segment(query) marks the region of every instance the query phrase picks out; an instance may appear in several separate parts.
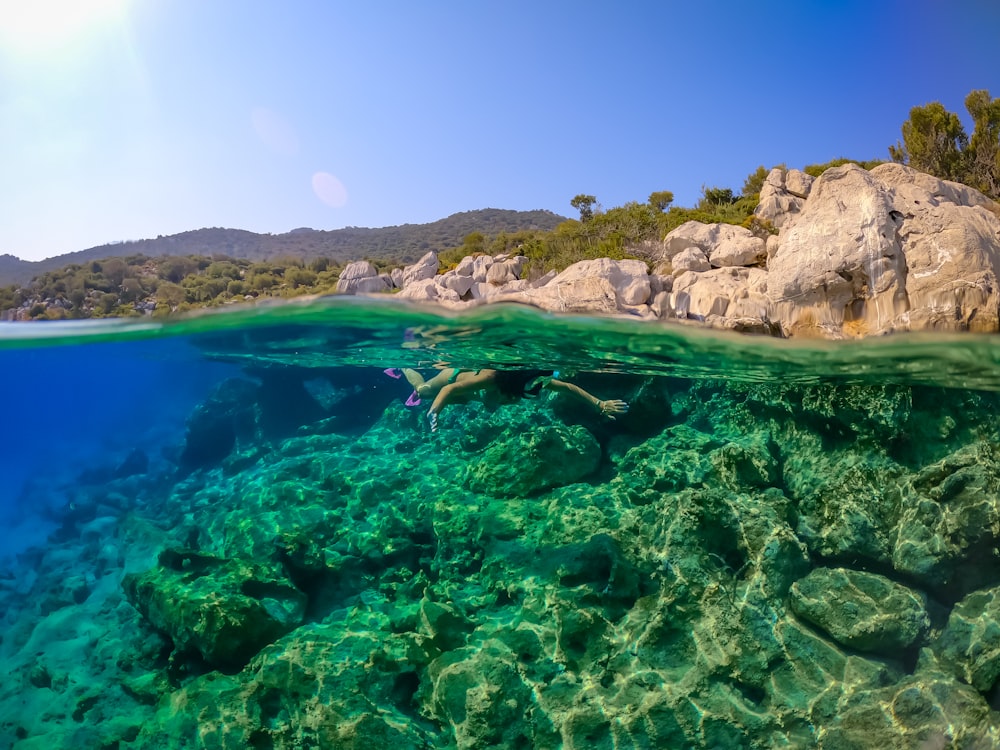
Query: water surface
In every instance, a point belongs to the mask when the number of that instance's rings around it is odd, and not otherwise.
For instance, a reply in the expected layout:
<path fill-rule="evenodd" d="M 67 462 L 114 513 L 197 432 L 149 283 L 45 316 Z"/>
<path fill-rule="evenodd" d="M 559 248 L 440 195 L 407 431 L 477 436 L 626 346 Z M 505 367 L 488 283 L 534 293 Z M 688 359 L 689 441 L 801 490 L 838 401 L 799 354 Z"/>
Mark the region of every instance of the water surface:
<path fill-rule="evenodd" d="M 0 744 L 16 747 L 855 747 L 988 746 L 997 741 L 996 679 L 1000 672 L 1000 567 L 999 339 L 991 336 L 895 336 L 856 342 L 786 341 L 625 319 L 555 316 L 518 306 L 491 306 L 461 315 L 381 301 L 328 298 L 204 315 L 178 321 L 11 324 L 0 327 L 0 380 L 7 438 L 0 459 L 2 661 L 10 678 L 0 690 Z M 426 421 L 427 401 L 408 408 L 411 386 L 392 369 L 404 366 L 431 376 L 441 368 L 554 371 L 601 399 L 628 400 L 630 413 L 612 422 L 582 401 L 544 392 L 539 398 L 448 405 L 434 434 Z"/>

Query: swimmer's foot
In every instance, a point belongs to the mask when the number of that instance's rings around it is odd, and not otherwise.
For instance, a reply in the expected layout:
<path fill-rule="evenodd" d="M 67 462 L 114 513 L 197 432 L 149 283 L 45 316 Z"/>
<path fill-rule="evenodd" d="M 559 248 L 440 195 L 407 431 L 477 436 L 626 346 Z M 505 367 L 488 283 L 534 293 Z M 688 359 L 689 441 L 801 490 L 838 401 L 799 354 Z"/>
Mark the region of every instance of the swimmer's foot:
<path fill-rule="evenodd" d="M 436 412 L 430 411 L 432 412 L 428 412 L 427 418 L 429 422 L 431 431 L 432 433 L 438 431 L 438 416 Z"/>
<path fill-rule="evenodd" d="M 408 407 L 413 407 L 421 405 L 421 399 L 418 395 L 416 390 L 411 393 L 404 405 Z"/>
<path fill-rule="evenodd" d="M 403 373 L 397 368 L 388 368 L 383 371 L 386 375 L 394 379 L 398 379 L 402 377 Z"/>

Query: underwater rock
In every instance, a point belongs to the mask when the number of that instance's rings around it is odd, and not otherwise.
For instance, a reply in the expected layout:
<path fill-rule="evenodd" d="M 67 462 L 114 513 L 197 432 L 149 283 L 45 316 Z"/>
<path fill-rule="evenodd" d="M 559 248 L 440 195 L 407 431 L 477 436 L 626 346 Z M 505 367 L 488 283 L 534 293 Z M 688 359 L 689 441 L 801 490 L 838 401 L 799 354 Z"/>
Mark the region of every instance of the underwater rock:
<path fill-rule="evenodd" d="M 618 474 L 613 481 L 619 491 L 634 504 L 644 504 L 656 499 L 658 495 L 687 487 L 720 486 L 739 492 L 780 486 L 781 472 L 777 457 L 778 449 L 769 432 L 764 431 L 745 434 L 733 440 L 725 440 L 683 424 L 674 426 L 628 450 L 618 462 Z"/>
<path fill-rule="evenodd" d="M 1000 576 L 995 569 L 993 549 L 1000 538 L 1000 497 L 995 490 L 1000 484 L 1000 457 L 990 441 L 979 441 L 965 446 L 938 462 L 926 467 L 900 487 L 900 512 L 892 558 L 893 565 L 898 570 L 916 578 L 943 597 L 953 601 L 968 592 L 998 582 Z"/>
<path fill-rule="evenodd" d="M 787 491 L 796 504 L 798 512 L 796 532 L 814 554 L 827 559 L 861 558 L 881 564 L 890 564 L 899 510 L 899 497 L 894 488 L 905 471 L 893 462 L 875 455 L 860 455 L 852 450 L 823 450 L 823 440 L 807 433 L 799 436 L 797 450 L 786 454 L 783 466 Z"/>
<path fill-rule="evenodd" d="M 144 573 L 126 575 L 122 584 L 128 600 L 154 628 L 165 633 L 172 639 L 176 653 L 198 653 L 211 667 L 231 671 L 238 670 L 259 650 L 302 623 L 307 597 L 290 582 L 263 565 L 249 561 L 219 558 L 193 551 L 168 549 L 160 553 L 158 567 Z"/>
<path fill-rule="evenodd" d="M 231 378 L 220 384 L 210 398 L 198 406 L 188 418 L 184 446 L 180 458 L 180 465 L 187 470 L 194 470 L 217 464 L 227 457 L 237 446 L 239 441 L 251 440 L 258 435 L 259 409 L 255 406 L 258 388 L 256 384 L 242 378 Z"/>
<path fill-rule="evenodd" d="M 478 647 L 451 652 L 431 663 L 428 672 L 432 685 L 430 699 L 435 715 L 453 730 L 457 749 L 464 750 L 491 747 L 555 747 L 560 744 L 551 722 L 537 704 L 532 689 L 522 678 L 517 661 L 509 648 L 499 640 L 490 640 Z"/>
<path fill-rule="evenodd" d="M 568 590 L 577 589 L 581 595 L 580 599 L 600 602 L 602 614 L 615 619 L 632 606 L 645 591 L 642 573 L 622 551 L 619 543 L 607 533 L 596 533 L 584 542 L 559 546 L 547 551 L 545 569 L 553 570 L 562 588 Z M 602 627 L 578 611 L 575 615 L 586 620 L 585 630 L 591 635 L 597 635 Z M 561 630 L 565 631 L 572 616 L 566 616 L 561 623 Z M 564 595 L 571 596 L 567 590 Z"/>
<path fill-rule="evenodd" d="M 94 585 L 93 574 L 87 575 L 72 575 L 59 580 L 54 586 L 49 589 L 38 605 L 40 614 L 46 615 L 61 608 L 84 602 L 91 593 Z"/>
<path fill-rule="evenodd" d="M 897 682 L 872 689 L 856 689 L 845 695 L 829 716 L 821 716 L 823 723 L 818 733 L 819 746 L 827 750 L 860 750 L 864 748 L 879 748 L 905 750 L 912 748 L 997 748 L 1000 737 L 993 713 L 984 699 L 971 688 L 940 672 L 922 672 L 904 677 Z"/>
<path fill-rule="evenodd" d="M 426 597 L 420 601 L 419 613 L 420 629 L 430 640 L 439 649 L 443 652 L 455 649 L 464 645 L 468 633 L 472 631 L 474 626 L 469 620 L 456 611 L 454 607 L 447 604 L 430 601 Z"/>
<path fill-rule="evenodd" d="M 149 465 L 149 459 L 146 453 L 140 448 L 134 448 L 119 465 L 114 469 L 114 478 L 124 478 L 140 474 L 144 474 L 148 471 Z"/>
<path fill-rule="evenodd" d="M 932 647 L 941 665 L 961 680 L 983 693 L 990 691 L 1000 676 L 1000 588 L 992 588 L 987 590 L 974 592 L 963 599 L 953 608 L 945 628 Z"/>
<path fill-rule="evenodd" d="M 741 491 L 779 486 L 781 477 L 779 464 L 777 459 L 778 449 L 768 432 L 755 432 L 737 441 L 732 441 L 710 452 L 707 457 L 708 462 L 712 469 L 712 485 L 730 488 L 734 491 Z"/>
<path fill-rule="evenodd" d="M 144 724 L 134 746 L 140 750 L 159 750 L 166 747 L 188 747 L 192 737 L 198 737 L 201 746 L 230 750 L 267 747 L 276 750 L 301 750 L 305 748 L 391 748 L 395 750 L 415 750 L 435 746 L 427 723 L 418 717 L 415 697 L 429 657 L 408 634 L 390 635 L 385 617 L 374 613 L 336 625 L 306 624 L 267 647 L 236 675 L 207 674 L 191 681 L 160 706 L 155 716 Z"/>
<path fill-rule="evenodd" d="M 886 654 L 908 648 L 922 638 L 929 628 L 929 620 L 923 598 L 917 593 L 880 575 L 842 568 L 818 568 L 790 587 L 790 608 L 799 616 L 820 628 L 842 645 L 859 650 Z"/>
<path fill-rule="evenodd" d="M 593 473 L 600 463 L 601 449 L 595 437 L 583 427 L 553 424 L 539 426 L 527 432 L 506 432 L 491 443 L 477 459 L 468 464 L 467 483 L 471 490 L 498 496 L 527 496 L 554 487 L 574 483 Z"/>

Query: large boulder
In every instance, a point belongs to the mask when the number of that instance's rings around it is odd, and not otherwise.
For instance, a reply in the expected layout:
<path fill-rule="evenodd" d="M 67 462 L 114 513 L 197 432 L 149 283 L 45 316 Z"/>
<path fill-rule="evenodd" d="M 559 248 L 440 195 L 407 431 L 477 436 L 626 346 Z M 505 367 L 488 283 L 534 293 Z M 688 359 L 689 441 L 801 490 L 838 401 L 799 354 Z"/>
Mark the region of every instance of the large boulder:
<path fill-rule="evenodd" d="M 694 245 L 681 251 L 674 256 L 671 261 L 672 269 L 672 276 L 678 276 L 688 271 L 695 272 L 702 272 L 711 269 L 711 264 L 703 251 Z"/>
<path fill-rule="evenodd" d="M 759 203 L 754 213 L 758 218 L 770 222 L 774 227 L 779 228 L 786 224 L 794 215 L 800 212 L 811 189 L 814 178 L 806 173 L 794 169 L 786 171 L 780 168 L 774 168 L 769 173 L 760 191 Z"/>
<path fill-rule="evenodd" d="M 638 305 L 647 302 L 650 292 L 650 287 L 647 264 L 642 260 L 623 260 L 617 261 L 606 258 L 577 262 L 556 276 L 547 286 L 557 286 L 561 284 L 587 278 L 605 278 L 614 286 L 616 298 L 622 305 Z"/>
<path fill-rule="evenodd" d="M 440 283 L 438 278 L 431 277 L 408 283 L 396 296 L 397 299 L 403 299 L 418 302 L 431 302 L 447 306 L 461 304 L 461 296 L 458 291 L 450 286 L 449 282 Z"/>
<path fill-rule="evenodd" d="M 703 319 L 712 316 L 740 319 L 751 317 L 764 321 L 769 319 L 770 302 L 764 293 L 767 274 L 760 269 L 727 267 L 714 269 L 700 273 L 690 272 L 683 273 L 675 279 L 673 289 L 675 300 L 681 295 L 686 295 L 689 301 L 688 314 L 693 317 Z M 734 304 L 740 305 L 737 311 Z"/>
<path fill-rule="evenodd" d="M 358 294 L 384 292 L 389 290 L 391 286 L 384 277 L 380 276 L 376 267 L 370 261 L 357 261 L 348 264 L 342 271 L 338 279 L 335 292 L 345 294 Z"/>
<path fill-rule="evenodd" d="M 977 191 L 961 184 L 941 180 L 898 164 L 889 163 L 876 167 L 870 174 L 890 191 L 893 208 L 899 218 L 899 235 L 907 266 L 905 285 L 908 309 L 899 324 L 911 330 L 950 330 L 997 331 L 1000 302 L 1000 207 Z"/>
<path fill-rule="evenodd" d="M 262 564 L 250 561 L 220 558 L 190 550 L 167 549 L 160 554 L 158 566 L 142 574 L 127 574 L 122 584 L 128 599 L 153 627 L 170 638 L 178 654 L 198 654 L 210 665 L 218 669 L 235 671 L 241 668 L 262 648 L 299 626 L 305 618 L 306 596 L 287 579 Z"/>
<path fill-rule="evenodd" d="M 766 247 L 765 240 L 755 236 L 748 230 L 744 230 L 745 233 L 734 233 L 734 236 L 722 240 L 710 253 L 709 260 L 712 266 L 717 267 L 750 266 L 762 263 L 766 258 Z M 743 229 L 741 226 L 735 229 Z"/>
<path fill-rule="evenodd" d="M 575 263 L 557 275 L 542 287 L 533 286 L 496 296 L 496 300 L 524 302 L 554 312 L 584 312 L 609 314 L 625 312 L 637 306 L 644 306 L 650 297 L 650 279 L 646 263 L 638 260 L 623 260 L 619 261 L 603 258 Z"/>
<path fill-rule="evenodd" d="M 1000 481 L 1000 456 L 989 440 L 966 445 L 937 462 L 926 466 L 900 488 L 901 494 L 900 512 L 892 555 L 892 565 L 903 574 L 921 581 L 928 588 L 943 595 L 964 594 L 993 580 L 993 573 L 972 550 L 992 550 L 1000 540 L 1000 498 L 996 491 Z"/>
<path fill-rule="evenodd" d="M 468 466 L 468 482 L 471 489 L 497 496 L 526 496 L 557 486 L 574 483 L 594 472 L 600 463 L 601 449 L 593 435 L 583 427 L 555 424 L 540 427 L 528 432 L 519 431 L 507 433 L 496 440 L 484 451 L 480 459 Z"/>
<path fill-rule="evenodd" d="M 664 239 L 659 257 L 661 261 L 671 260 L 675 269 L 681 264 L 690 264 L 689 258 L 698 256 L 698 251 L 715 267 L 756 265 L 766 259 L 765 241 L 758 237 L 745 227 L 721 223 L 705 224 L 695 221 L 688 221 L 667 234 Z"/>
<path fill-rule="evenodd" d="M 450 271 L 437 278 L 437 283 L 441 286 L 457 293 L 460 297 L 469 293 L 474 283 L 471 275 L 461 275 L 455 272 Z"/>
<path fill-rule="evenodd" d="M 407 266 L 403 269 L 402 280 L 402 286 L 404 289 L 409 285 L 415 282 L 434 278 L 437 273 L 439 266 L 439 261 L 437 255 L 433 252 L 428 252 L 414 264 Z"/>
<path fill-rule="evenodd" d="M 669 260 L 682 251 L 692 247 L 698 248 L 707 256 L 721 243 L 732 240 L 745 238 L 753 235 L 746 229 L 735 225 L 720 223 L 707 224 L 693 220 L 684 223 L 667 234 L 663 240 L 660 260 Z"/>
<path fill-rule="evenodd" d="M 995 588 L 974 592 L 958 603 L 951 612 L 946 626 L 934 644 L 933 650 L 941 666 L 963 681 L 982 692 L 990 691 L 1000 677 L 1000 588 Z"/>
<path fill-rule="evenodd" d="M 929 627 L 929 619 L 923 596 L 880 575 L 842 568 L 818 568 L 790 587 L 790 608 L 799 616 L 820 628 L 842 645 L 860 650 L 883 654 L 908 648 L 925 635 Z"/>
<path fill-rule="evenodd" d="M 785 334 L 815 334 L 832 337 L 861 336 L 898 330 L 961 330 L 994 331 L 998 328 L 1000 243 L 1000 222 L 989 200 L 970 188 L 936 179 L 897 164 L 884 164 L 869 172 L 851 163 L 825 172 L 813 186 L 802 211 L 783 228 L 777 250 L 768 262 L 768 292 Z"/>
<path fill-rule="evenodd" d="M 783 230 L 777 252 L 768 264 L 768 292 L 785 333 L 807 333 L 818 328 L 820 334 L 837 335 L 845 332 L 865 334 L 890 327 L 896 317 L 908 309 L 905 290 L 907 267 L 898 234 L 901 216 L 894 210 L 889 192 L 872 174 L 852 164 L 826 171 L 817 181 L 801 213 Z"/>

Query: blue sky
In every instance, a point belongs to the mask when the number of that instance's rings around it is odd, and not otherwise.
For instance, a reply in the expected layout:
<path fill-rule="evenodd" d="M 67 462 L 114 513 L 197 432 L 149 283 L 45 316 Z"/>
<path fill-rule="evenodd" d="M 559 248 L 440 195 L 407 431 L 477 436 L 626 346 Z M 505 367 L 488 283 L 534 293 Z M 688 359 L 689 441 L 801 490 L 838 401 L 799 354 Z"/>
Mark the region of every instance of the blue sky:
<path fill-rule="evenodd" d="M 0 250 L 31 261 L 110 242 L 218 226 L 277 233 L 304 226 L 322 229 L 428 222 L 476 208 L 547 209 L 572 217 L 571 197 L 593 193 L 606 208 L 645 198 L 654 190 L 673 190 L 677 205 L 695 204 L 704 185 L 738 189 L 757 165 L 798 167 L 839 157 L 885 158 L 912 106 L 938 100 L 970 125 L 962 102 L 970 90 L 984 87 L 1000 98 L 1000 4 L 993 0 L 919 0 L 597 3 L 586 0 L 375 2 L 313 0 L 35 0 L 0 27 Z"/>

